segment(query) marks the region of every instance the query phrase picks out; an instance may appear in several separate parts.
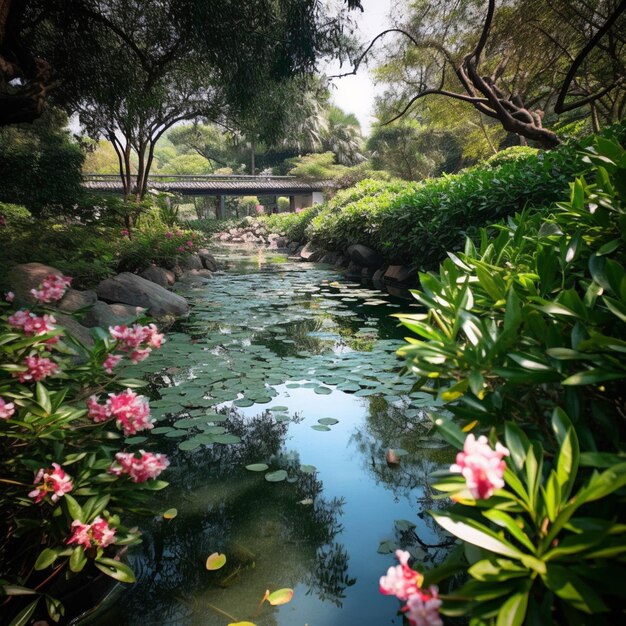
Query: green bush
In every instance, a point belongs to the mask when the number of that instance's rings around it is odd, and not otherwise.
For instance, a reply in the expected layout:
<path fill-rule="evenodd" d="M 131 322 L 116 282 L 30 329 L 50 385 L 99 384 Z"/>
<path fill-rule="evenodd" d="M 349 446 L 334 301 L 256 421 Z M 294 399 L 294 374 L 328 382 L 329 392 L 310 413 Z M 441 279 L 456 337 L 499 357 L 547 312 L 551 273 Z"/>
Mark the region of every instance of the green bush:
<path fill-rule="evenodd" d="M 48 618 L 57 623 L 64 614 L 63 604 L 50 593 L 58 580 L 72 581 L 70 585 L 90 580 L 101 572 L 120 582 L 131 583 L 136 579 L 132 571 L 120 557 L 129 546 L 139 543 L 140 533 L 134 525 L 138 514 L 145 514 L 155 491 L 168 486 L 156 477 L 169 463 L 162 455 L 142 454 L 137 458 L 130 434 L 152 428 L 147 401 L 129 388 L 143 386 L 142 381 L 120 378 L 111 372 L 121 359 L 141 360 L 148 355 L 129 351 L 157 348 L 162 336 L 157 334 L 155 325 L 126 329 L 126 339 L 140 339 L 133 346 L 123 337 L 94 331 L 95 346 L 90 350 L 66 333 L 44 309 L 15 312 L 3 301 L 0 305 L 0 511 L 0 593 L 3 623 L 24 624 Z M 108 405 L 102 404 L 106 390 L 111 392 Z M 100 402 L 94 406 L 89 395 L 96 393 Z M 142 468 L 128 468 L 131 459 Z"/>
<path fill-rule="evenodd" d="M 227 230 L 236 226 L 240 223 L 240 220 L 234 219 L 213 219 L 193 220 L 189 220 L 184 223 L 186 228 L 191 230 L 198 231 L 209 237 L 217 233 Z"/>
<path fill-rule="evenodd" d="M 356 242 L 368 245 L 381 252 L 388 261 L 396 263 L 418 263 L 422 269 L 435 269 L 449 250 L 458 250 L 463 244 L 464 236 L 474 234 L 480 226 L 496 222 L 527 207 L 539 207 L 560 198 L 572 177 L 588 169 L 579 154 L 581 145 L 588 145 L 591 140 L 579 144 L 566 144 L 557 149 L 503 164 L 496 168 L 474 168 L 461 173 L 417 183 L 385 183 L 365 181 L 345 192 L 341 192 L 325 205 L 306 231 L 307 238 L 322 248 L 343 249 Z M 623 141 L 626 134 L 625 125 L 606 132 Z"/>
<path fill-rule="evenodd" d="M 435 427 L 449 442 L 467 453 L 474 443 L 466 432 L 488 433 L 491 444 L 505 442 L 509 456 L 496 471 L 504 480 L 492 493 L 476 494 L 470 484 L 471 473 L 460 475 L 458 466 L 439 474 L 435 487 L 452 497 L 455 502 L 447 512 L 432 513 L 437 522 L 465 544 L 443 567 L 425 573 L 424 585 L 445 584 L 441 613 L 470 616 L 476 624 L 619 624 L 624 609 L 625 543 L 626 427 L 623 417 L 626 334 L 626 151 L 616 142 L 599 137 L 583 158 L 588 173 L 571 184 L 570 200 L 543 209 L 527 210 L 490 230 L 482 229 L 476 244 L 467 238 L 464 252 L 450 253 L 437 274 L 421 274 L 416 298 L 428 312 L 398 317 L 417 336 L 399 351 L 422 390 L 437 394 L 449 412 L 434 417 Z M 468 579 L 460 588 L 457 577 L 461 572 Z"/>
<path fill-rule="evenodd" d="M 311 221 L 319 212 L 321 205 L 316 205 L 299 211 L 300 212 L 274 214 L 258 218 L 261 223 L 264 224 L 267 230 L 272 233 L 276 233 L 294 241 L 303 241 L 305 238 L 305 231 Z"/>
<path fill-rule="evenodd" d="M 521 161 L 525 160 L 529 157 L 536 156 L 540 150 L 526 146 L 511 146 L 486 159 L 485 164 L 486 165 L 492 168 L 496 168 L 506 163 Z"/>

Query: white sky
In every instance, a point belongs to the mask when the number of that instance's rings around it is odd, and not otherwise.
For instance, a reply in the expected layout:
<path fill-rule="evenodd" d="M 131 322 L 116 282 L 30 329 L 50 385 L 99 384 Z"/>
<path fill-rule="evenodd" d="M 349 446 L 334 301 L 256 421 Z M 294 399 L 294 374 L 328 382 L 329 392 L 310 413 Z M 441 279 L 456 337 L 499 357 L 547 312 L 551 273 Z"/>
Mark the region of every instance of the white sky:
<path fill-rule="evenodd" d="M 375 87 L 367 67 L 362 65 L 356 75 L 335 79 L 331 82 L 331 96 L 335 104 L 348 113 L 354 113 L 360 121 L 364 135 L 368 135 L 374 118 L 373 113 L 375 96 L 380 93 L 381 89 Z M 368 43 L 380 32 L 391 25 L 389 16 L 392 0 L 361 0 L 364 10 L 363 14 L 357 10 L 352 13 L 357 23 L 360 38 Z M 329 67 L 325 72 L 329 75 L 343 73 L 352 69 L 345 65 L 340 69 L 338 63 Z"/>

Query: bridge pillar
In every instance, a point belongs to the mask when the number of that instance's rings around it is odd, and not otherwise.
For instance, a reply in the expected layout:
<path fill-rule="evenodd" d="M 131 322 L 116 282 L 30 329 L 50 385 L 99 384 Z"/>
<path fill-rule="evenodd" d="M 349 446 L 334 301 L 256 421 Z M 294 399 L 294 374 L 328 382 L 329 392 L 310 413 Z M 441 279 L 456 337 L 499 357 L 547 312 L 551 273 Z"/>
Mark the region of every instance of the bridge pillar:
<path fill-rule="evenodd" d="M 295 197 L 296 196 L 289 196 L 289 209 L 291 213 L 295 213 L 296 208 Z"/>
<path fill-rule="evenodd" d="M 224 195 L 220 195 L 219 197 L 218 195 L 219 209 L 219 218 L 224 220 L 226 211 L 225 208 L 225 197 Z"/>

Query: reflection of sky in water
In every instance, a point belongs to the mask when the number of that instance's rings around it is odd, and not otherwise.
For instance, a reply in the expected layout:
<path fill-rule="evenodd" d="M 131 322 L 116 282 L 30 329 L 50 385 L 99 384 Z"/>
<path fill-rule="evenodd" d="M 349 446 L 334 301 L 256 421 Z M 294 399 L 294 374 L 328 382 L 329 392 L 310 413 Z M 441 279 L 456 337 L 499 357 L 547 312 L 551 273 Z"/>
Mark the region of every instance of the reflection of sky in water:
<path fill-rule="evenodd" d="M 442 450 L 419 446 L 419 428 L 407 437 L 407 420 L 401 408 L 391 409 L 386 401 L 335 391 L 329 395 L 319 395 L 309 388 L 288 388 L 282 383 L 273 387 L 279 393 L 270 403 L 237 409 L 241 428 L 271 406 L 286 405 L 291 416 L 299 414 L 302 420 L 282 426 L 267 418 L 242 445 L 201 448 L 191 455 L 177 451 L 178 440 L 153 435 L 160 449 L 166 444 L 173 461 L 169 478 L 175 486 L 157 495 L 159 511 L 175 505 L 180 514 L 169 523 L 158 519 L 147 525 L 144 545 L 130 558 L 141 576 L 138 584 L 116 597 L 109 610 L 90 623 L 124 626 L 157 624 L 225 626 L 231 620 L 208 606 L 218 607 L 239 620 L 249 620 L 261 626 L 326 626 L 402 624 L 396 613 L 399 603 L 378 593 L 378 579 L 395 560 L 392 555 L 376 553 L 381 540 L 399 541 L 393 520 L 405 519 L 415 522 L 420 539 L 431 544 L 441 540 L 421 518 L 428 493 L 424 479 L 442 460 Z M 267 275 L 269 290 L 260 292 L 259 275 L 249 274 L 250 291 L 246 293 L 242 276 L 232 273 L 215 279 L 206 290 L 206 303 L 218 302 L 212 313 L 205 309 L 194 323 L 194 333 L 214 315 L 213 329 L 197 347 L 223 360 L 234 356 L 215 343 L 215 333 L 221 331 L 227 343 L 232 332 L 229 323 L 234 320 L 241 345 L 257 344 L 295 360 L 281 363 L 287 372 L 293 364 L 291 380 L 301 382 L 308 361 L 302 350 L 341 358 L 359 349 L 359 343 L 348 344 L 337 330 L 361 333 L 367 343 L 378 329 L 380 340 L 399 335 L 385 317 L 395 309 L 368 308 L 365 316 L 351 297 L 346 303 L 326 296 L 302 300 L 302 318 L 293 302 L 299 298 L 297 293 L 280 314 L 291 285 L 301 290 L 303 281 L 335 280 L 336 274 L 304 265 L 292 272 L 283 264 L 279 281 Z M 292 483 L 269 484 L 261 475 L 240 470 L 244 464 L 270 460 L 255 453 L 255 438 L 273 440 L 273 454 L 280 453 L 276 469 L 290 459 L 317 467 L 317 475 Z M 289 587 L 296 589 L 292 603 L 279 607 L 264 606 L 257 617 L 251 617 L 266 588 Z M 223 574 L 208 573 L 203 568 L 204 558 L 217 549 L 230 557 L 223 577 L 233 577 L 224 588 L 215 584 Z M 396 470 L 384 464 L 387 447 L 404 447 L 411 452 Z M 329 432 L 314 431 L 311 426 L 325 416 L 340 420 Z M 244 337 L 241 324 L 242 308 L 256 307 Z M 360 323 L 336 315 L 338 306 L 350 314 L 361 313 Z M 239 311 L 228 312 L 229 292 L 242 303 Z M 373 349 L 364 360 L 377 359 L 377 346 L 371 342 L 365 349 Z M 313 495 L 316 503 L 308 507 L 295 502 Z M 331 569 L 341 580 L 325 580 Z M 388 392 L 393 402 L 400 386 Z M 383 378 L 369 386 L 385 385 Z M 191 364 L 191 372 L 205 375 Z M 338 510 L 333 499 L 344 501 Z M 338 591 L 346 597 L 331 597 Z"/>

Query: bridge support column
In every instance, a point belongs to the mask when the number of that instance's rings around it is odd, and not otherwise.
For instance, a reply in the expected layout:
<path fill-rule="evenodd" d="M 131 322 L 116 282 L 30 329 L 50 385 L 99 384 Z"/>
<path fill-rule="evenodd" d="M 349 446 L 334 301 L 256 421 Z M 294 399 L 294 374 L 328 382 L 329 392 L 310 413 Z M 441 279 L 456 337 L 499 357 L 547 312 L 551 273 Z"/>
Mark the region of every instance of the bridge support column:
<path fill-rule="evenodd" d="M 296 196 L 289 196 L 289 209 L 291 213 L 295 213 L 296 208 L 295 197 Z"/>
<path fill-rule="evenodd" d="M 224 219 L 226 211 L 225 206 L 225 197 L 224 195 L 220 195 L 219 197 L 218 195 L 219 211 L 218 209 L 220 219 Z"/>

